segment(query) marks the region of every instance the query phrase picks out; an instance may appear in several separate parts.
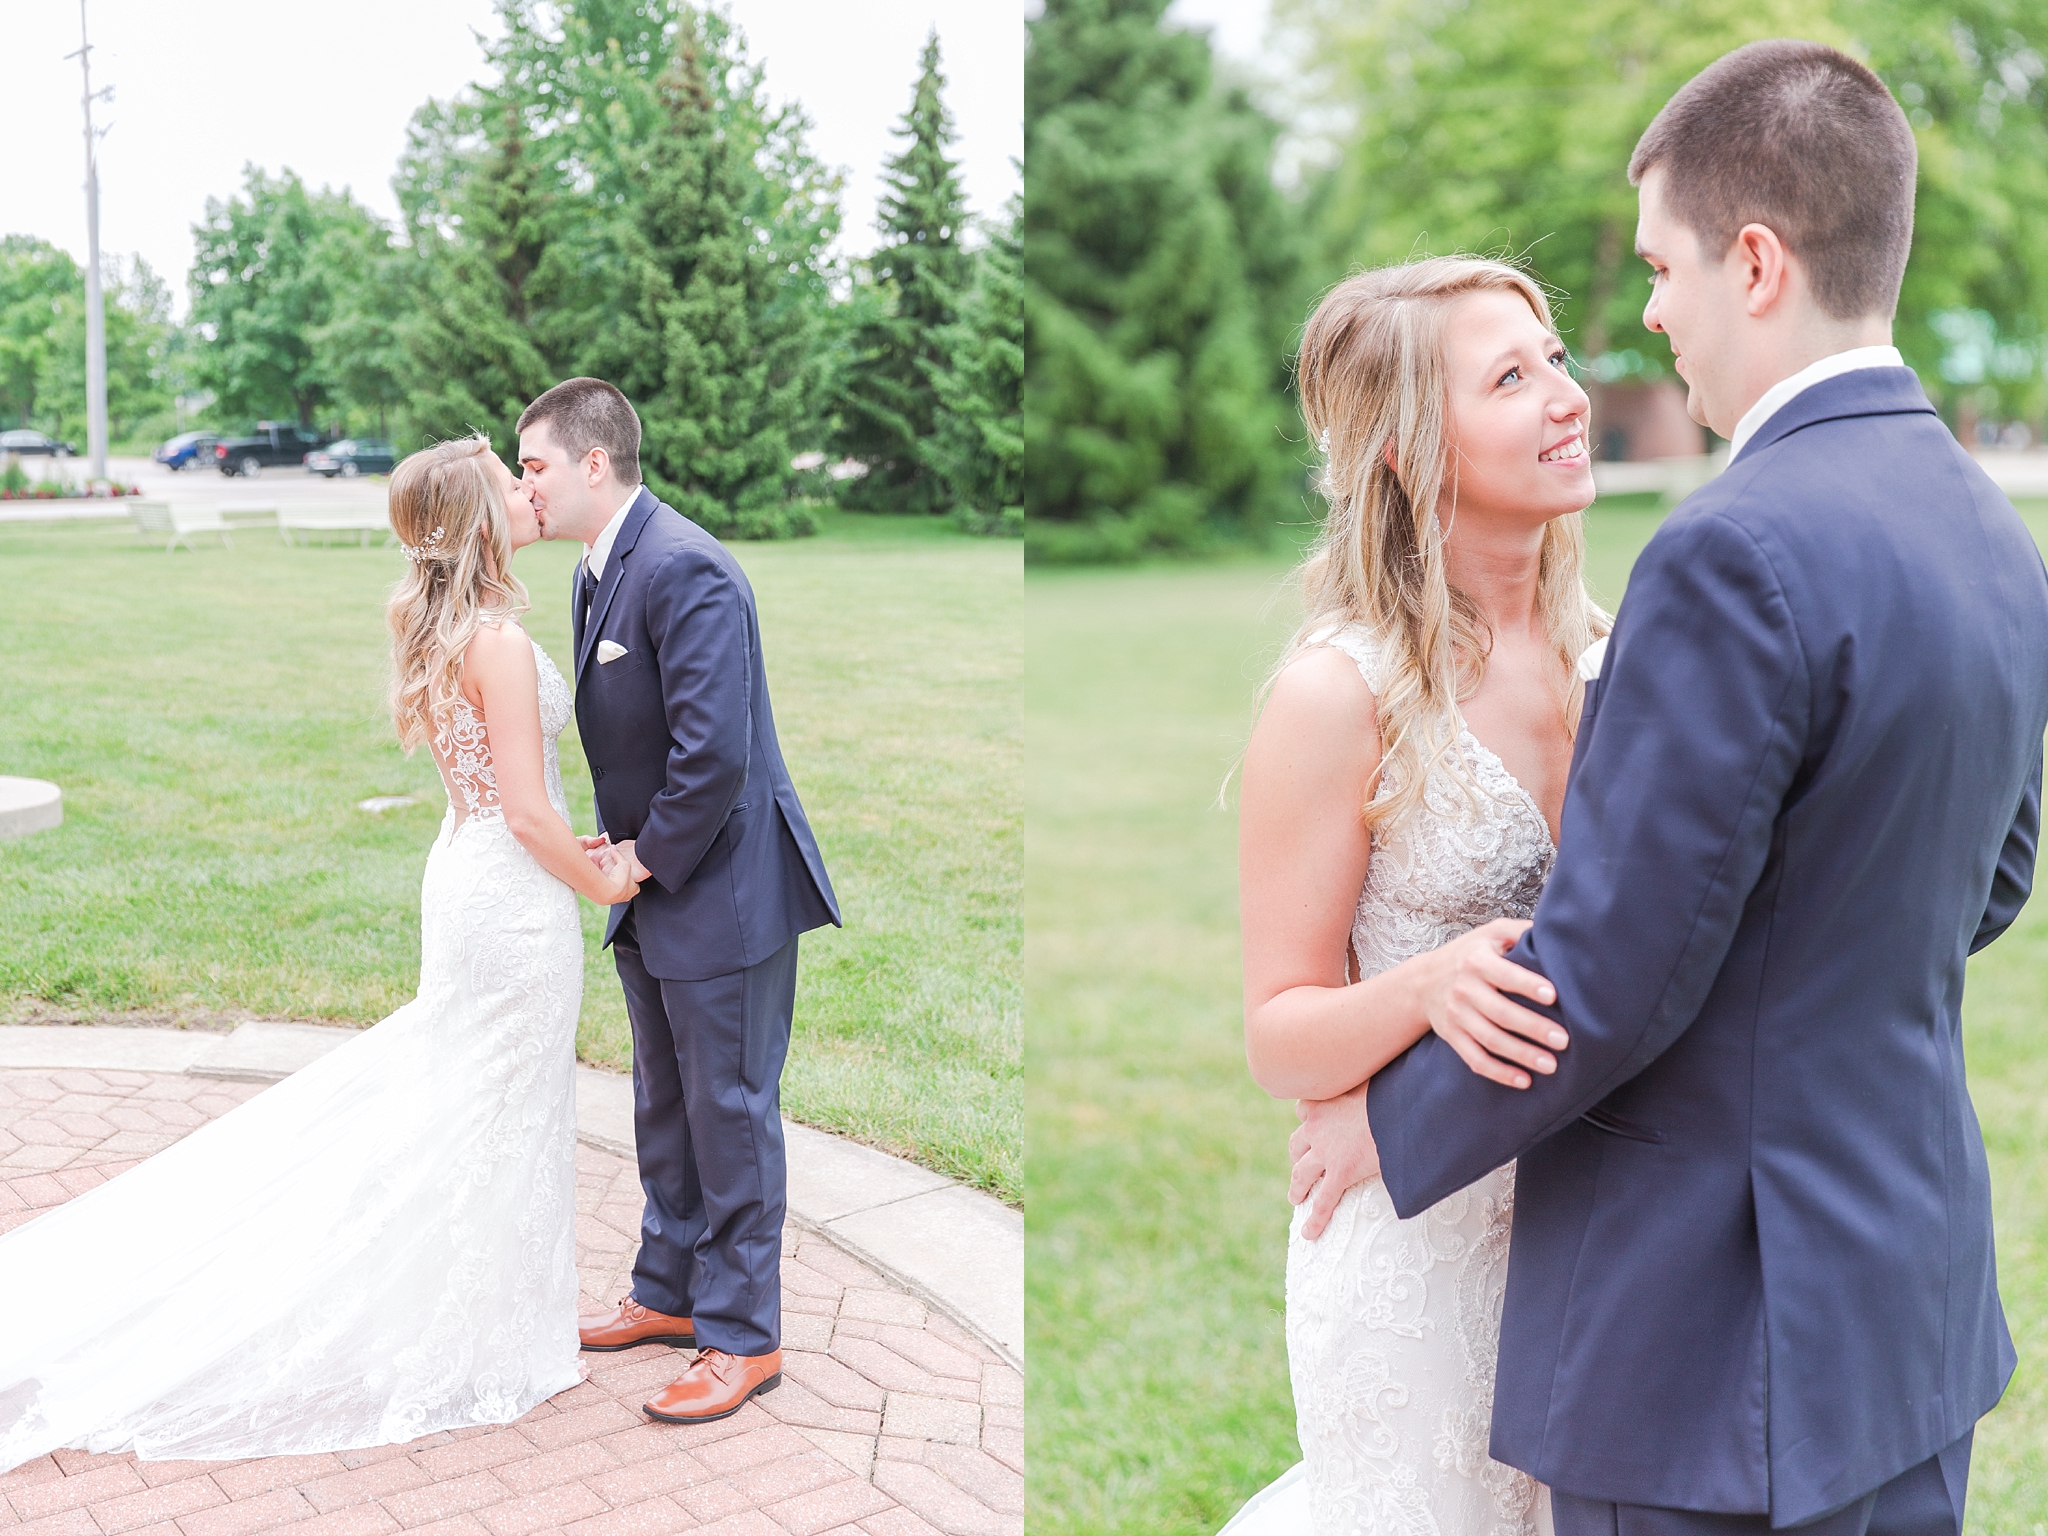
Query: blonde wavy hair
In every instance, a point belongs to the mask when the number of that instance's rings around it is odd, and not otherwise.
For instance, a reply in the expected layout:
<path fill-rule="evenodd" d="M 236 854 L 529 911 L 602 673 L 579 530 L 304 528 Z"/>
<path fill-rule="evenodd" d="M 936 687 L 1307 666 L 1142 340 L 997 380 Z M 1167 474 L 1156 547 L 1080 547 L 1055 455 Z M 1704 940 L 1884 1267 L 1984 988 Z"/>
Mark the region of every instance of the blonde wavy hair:
<path fill-rule="evenodd" d="M 530 606 L 524 586 L 510 574 L 511 543 L 507 509 L 490 461 L 491 441 L 481 434 L 438 444 L 406 457 L 393 471 L 388 494 L 390 523 L 409 553 L 409 571 L 392 592 L 387 609 L 394 661 L 389 703 L 401 743 L 408 751 L 433 738 L 460 693 L 462 656 L 481 625 L 510 619 Z"/>
<path fill-rule="evenodd" d="M 1547 296 L 1530 274 L 1499 260 L 1449 255 L 1354 274 L 1325 294 L 1307 323 L 1295 368 L 1303 415 L 1324 460 L 1316 481 L 1329 510 L 1297 573 L 1306 615 L 1273 674 L 1343 625 L 1362 624 L 1375 636 L 1385 660 L 1376 696 L 1386 790 L 1361 809 L 1373 831 L 1398 823 L 1421 803 L 1429 770 L 1441 762 L 1475 806 L 1478 788 L 1459 742 L 1457 705 L 1478 690 L 1493 640 L 1476 605 L 1448 579 L 1443 545 L 1455 514 L 1457 474 L 1449 437 L 1449 387 L 1443 352 L 1448 318 L 1456 299 L 1481 291 L 1508 291 L 1522 298 L 1546 328 L 1554 328 Z M 1569 682 L 1579 654 L 1612 625 L 1583 588 L 1583 515 L 1572 512 L 1545 525 L 1540 555 L 1537 602 L 1542 623 L 1568 678 L 1558 702 L 1567 735 L 1575 735 L 1580 694 Z M 1436 514 L 1441 499 L 1452 509 L 1443 523 Z"/>

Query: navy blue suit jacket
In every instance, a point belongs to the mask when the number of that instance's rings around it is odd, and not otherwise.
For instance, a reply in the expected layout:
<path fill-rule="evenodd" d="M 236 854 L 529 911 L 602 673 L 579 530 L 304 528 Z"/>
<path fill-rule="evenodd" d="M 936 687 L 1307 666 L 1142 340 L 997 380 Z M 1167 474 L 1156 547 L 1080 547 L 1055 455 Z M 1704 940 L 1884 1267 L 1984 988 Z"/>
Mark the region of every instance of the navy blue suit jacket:
<path fill-rule="evenodd" d="M 2009 503 L 1943 428 L 1908 369 L 1854 371 L 1809 387 L 1770 419 L 1729 468 L 1668 518 L 1637 563 L 1599 681 L 1588 689 L 1554 871 L 1514 960 L 1551 978 L 1571 1040 L 1556 1074 L 1519 1093 L 1482 1080 L 1431 1035 L 1374 1078 L 1367 1099 L 1387 1190 L 1409 1217 L 1513 1158 L 1520 1158 L 1492 1432 L 1492 1455 L 1568 1493 L 1623 1503 L 1807 1519 L 1846 1503 L 1957 1440 L 1997 1400 L 2016 1362 L 1997 1296 L 1985 1151 L 1965 1082 L 1959 1020 L 1966 956 L 2013 921 L 2032 880 L 2048 697 L 2048 572 Z"/>
<path fill-rule="evenodd" d="M 620 527 L 586 623 L 578 564 L 572 600 L 577 721 L 593 778 L 599 827 L 615 841 L 636 840 L 636 855 L 651 874 L 632 903 L 613 907 L 604 941 L 610 944 L 629 910 L 645 967 L 658 979 L 698 980 L 742 970 L 772 955 L 794 935 L 841 920 L 827 872 L 779 750 L 768 696 L 754 596 L 739 565 L 718 541 L 642 488 Z M 601 664 L 594 654 L 603 639 L 621 645 L 626 654 Z"/>

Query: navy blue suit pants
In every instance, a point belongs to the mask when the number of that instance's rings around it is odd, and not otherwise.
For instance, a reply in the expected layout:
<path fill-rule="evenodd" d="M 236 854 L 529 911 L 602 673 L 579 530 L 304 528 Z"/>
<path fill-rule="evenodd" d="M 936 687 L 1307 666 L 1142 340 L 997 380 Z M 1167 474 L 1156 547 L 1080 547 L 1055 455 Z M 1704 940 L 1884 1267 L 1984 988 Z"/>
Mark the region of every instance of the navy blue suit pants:
<path fill-rule="evenodd" d="M 790 1041 L 797 968 L 797 939 L 748 969 L 701 980 L 661 979 L 648 974 L 630 924 L 616 934 L 613 947 L 634 1037 L 635 1138 L 646 1206 L 631 1292 L 641 1305 L 666 1315 L 693 1317 L 698 1345 L 749 1357 L 777 1349 L 780 1341 L 780 1255 L 786 1204 L 786 1162 L 779 1108 L 779 1080 Z"/>
<path fill-rule="evenodd" d="M 1907 1470 L 1844 1508 L 1791 1529 L 1808 1536 L 1961 1536 L 1973 1430 L 1933 1457 Z M 1552 1492 L 1556 1536 L 1771 1536 L 1768 1514 L 1734 1515 L 1628 1505 Z"/>

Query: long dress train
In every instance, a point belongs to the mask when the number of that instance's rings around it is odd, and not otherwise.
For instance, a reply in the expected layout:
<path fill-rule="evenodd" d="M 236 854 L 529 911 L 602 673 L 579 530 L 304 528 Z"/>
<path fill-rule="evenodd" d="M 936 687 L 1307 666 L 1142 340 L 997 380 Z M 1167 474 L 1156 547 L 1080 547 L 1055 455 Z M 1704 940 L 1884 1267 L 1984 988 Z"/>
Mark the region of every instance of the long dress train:
<path fill-rule="evenodd" d="M 0 1471 L 60 1447 L 133 1452 L 146 1459 L 218 1459 L 330 1451 L 397 1443 L 447 1428 L 508 1422 L 579 1380 L 574 1254 L 574 1042 L 584 958 L 575 896 L 511 837 L 498 804 L 487 735 L 477 714 L 461 703 L 437 751 L 455 791 L 423 878 L 421 983 L 416 999 L 332 1053 L 116 1178 L 0 1238 Z M 567 684 L 536 644 L 549 799 L 567 819 L 555 745 L 573 710 Z"/>

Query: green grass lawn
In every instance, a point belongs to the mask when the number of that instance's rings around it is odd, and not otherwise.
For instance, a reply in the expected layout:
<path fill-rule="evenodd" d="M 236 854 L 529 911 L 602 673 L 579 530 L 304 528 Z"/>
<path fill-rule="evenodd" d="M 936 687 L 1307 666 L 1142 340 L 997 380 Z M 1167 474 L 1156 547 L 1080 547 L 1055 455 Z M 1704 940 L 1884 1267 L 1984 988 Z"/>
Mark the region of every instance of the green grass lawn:
<path fill-rule="evenodd" d="M 1265 1098 L 1243 1067 L 1233 813 L 1216 806 L 1218 788 L 1248 733 L 1254 688 L 1291 629 L 1295 610 L 1279 558 L 1214 566 L 1032 574 L 1026 581 L 1028 797 L 1026 988 L 1031 1024 L 1026 1120 L 1031 1150 L 1027 1272 L 1030 1490 L 1033 1533 L 1212 1533 L 1257 1488 L 1298 1459 L 1282 1329 L 1286 1159 L 1292 1107 Z M 2019 1377 L 1978 1435 L 1969 1528 L 1980 1536 L 2041 1536 L 2048 1520 L 2048 896 L 1973 964 L 1966 1021 L 1971 1078 L 1993 1161 L 2003 1293 L 2023 1357 Z M 1590 516 L 1591 584 L 1611 606 L 1660 515 L 1639 501 L 1605 505 Z M 2048 543 L 2048 507 L 2032 507 L 2029 521 Z"/>
<path fill-rule="evenodd" d="M 371 1024 L 411 996 L 417 981 L 419 879 L 445 803 L 430 756 L 401 754 L 384 711 L 384 596 L 404 567 L 397 549 L 287 548 L 264 532 L 170 556 L 110 527 L 0 526 L 0 772 L 50 778 L 66 790 L 64 826 L 0 846 L 0 1016 L 150 1016 L 201 1022 L 240 1015 Z M 758 594 L 780 739 L 837 887 L 848 926 L 806 936 L 784 1104 L 793 1117 L 887 1148 L 1018 1202 L 1021 1198 L 1022 577 L 1018 543 L 962 537 L 927 519 L 833 517 L 814 540 L 736 546 Z M 630 1037 L 598 910 L 584 904 L 587 969 L 578 1051 L 587 1061 L 629 1066 Z M 528 629 L 568 673 L 568 580 L 579 547 L 542 544 L 521 553 L 516 567 L 534 596 Z M 593 826 L 588 777 L 573 724 L 562 740 L 562 767 L 578 831 Z M 417 793 L 424 804 L 377 817 L 354 809 L 362 798 Z"/>

